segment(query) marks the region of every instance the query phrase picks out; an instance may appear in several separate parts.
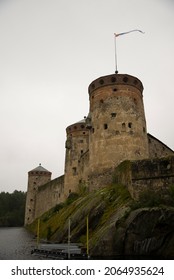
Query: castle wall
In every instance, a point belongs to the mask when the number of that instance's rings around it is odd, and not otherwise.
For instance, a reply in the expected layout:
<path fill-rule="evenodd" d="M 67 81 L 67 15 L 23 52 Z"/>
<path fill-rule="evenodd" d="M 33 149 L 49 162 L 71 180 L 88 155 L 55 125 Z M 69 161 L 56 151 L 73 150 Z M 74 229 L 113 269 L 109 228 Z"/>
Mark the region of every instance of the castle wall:
<path fill-rule="evenodd" d="M 149 189 L 150 190 L 154 190 L 152 191 L 157 192 L 159 191 L 161 195 L 166 195 L 166 193 L 169 187 L 174 184 L 174 156 L 170 157 L 167 157 L 158 159 L 139 161 L 141 162 L 136 162 L 132 163 L 132 185 L 129 189 L 132 195 L 136 200 L 142 192 Z"/>
<path fill-rule="evenodd" d="M 42 215 L 42 214 L 65 200 L 64 195 L 64 175 L 53 180 L 48 183 L 43 185 L 38 188 L 37 198 L 36 202 L 35 211 L 35 219 Z"/>
<path fill-rule="evenodd" d="M 149 150 L 149 158 L 158 158 L 167 156 L 174 155 L 174 151 L 172 150 L 167 146 L 159 140 L 150 134 L 148 134 Z"/>
<path fill-rule="evenodd" d="M 86 187 L 84 186 L 88 187 L 89 179 L 88 174 L 89 176 L 89 150 L 86 151 L 86 152 L 82 154 L 80 158 L 78 163 L 79 177 L 79 187 Z"/>
<path fill-rule="evenodd" d="M 96 172 L 98 171 L 91 173 L 88 177 L 88 181 L 89 191 L 91 191 L 105 187 L 113 182 L 113 169 L 110 168 L 102 172 Z"/>
<path fill-rule="evenodd" d="M 171 157 L 167 157 L 156 159 L 151 159 L 136 161 L 126 161 L 117 167 L 114 173 L 115 174 L 116 182 L 128 186 L 129 191 L 131 195 L 135 200 L 139 198 L 140 194 L 147 190 L 151 190 L 155 192 L 159 192 L 161 196 L 166 195 L 168 190 L 171 185 L 174 185 L 174 156 L 169 156 Z"/>

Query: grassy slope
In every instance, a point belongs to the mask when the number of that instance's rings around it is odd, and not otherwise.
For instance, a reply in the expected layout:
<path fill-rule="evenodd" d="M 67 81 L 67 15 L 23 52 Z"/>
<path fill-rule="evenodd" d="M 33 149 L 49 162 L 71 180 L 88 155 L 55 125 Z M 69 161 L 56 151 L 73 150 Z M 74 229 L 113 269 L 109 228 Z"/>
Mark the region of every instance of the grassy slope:
<path fill-rule="evenodd" d="M 71 220 L 71 242 L 79 242 L 86 246 L 86 217 L 89 216 L 89 231 L 90 247 L 94 247 L 96 243 L 100 240 L 110 226 L 118 220 L 120 221 L 126 217 L 131 210 L 129 206 L 132 202 L 130 195 L 126 187 L 117 184 L 113 184 L 102 189 L 83 195 L 70 199 L 69 199 L 63 204 L 58 205 L 40 217 L 40 237 L 44 239 L 50 240 L 55 242 L 67 242 L 68 230 L 68 223 L 69 217 Z M 37 220 L 28 227 L 29 230 L 36 234 L 37 230 Z"/>

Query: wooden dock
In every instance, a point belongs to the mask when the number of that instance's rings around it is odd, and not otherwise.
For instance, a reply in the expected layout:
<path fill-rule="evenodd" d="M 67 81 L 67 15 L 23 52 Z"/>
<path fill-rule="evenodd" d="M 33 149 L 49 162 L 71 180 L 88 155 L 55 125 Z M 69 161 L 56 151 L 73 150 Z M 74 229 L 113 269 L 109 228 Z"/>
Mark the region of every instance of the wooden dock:
<path fill-rule="evenodd" d="M 70 245 L 66 244 L 41 244 L 36 248 L 31 251 L 31 254 L 39 255 L 39 256 L 51 259 L 59 259 L 63 260 L 74 259 L 87 259 L 89 258 L 85 250 L 79 245 L 81 244 L 71 243 Z"/>

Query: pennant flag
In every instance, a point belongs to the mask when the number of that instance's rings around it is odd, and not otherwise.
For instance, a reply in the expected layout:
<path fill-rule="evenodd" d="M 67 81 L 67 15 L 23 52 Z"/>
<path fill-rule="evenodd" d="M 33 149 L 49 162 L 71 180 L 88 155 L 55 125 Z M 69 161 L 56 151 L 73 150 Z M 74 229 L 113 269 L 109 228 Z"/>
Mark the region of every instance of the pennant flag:
<path fill-rule="evenodd" d="M 127 31 L 129 32 L 118 33 L 114 33 L 115 37 L 116 37 L 127 34 L 133 32 L 137 32 L 135 31 L 143 33 L 143 34 L 146 33 L 138 29 L 134 29 L 136 30 Z"/>

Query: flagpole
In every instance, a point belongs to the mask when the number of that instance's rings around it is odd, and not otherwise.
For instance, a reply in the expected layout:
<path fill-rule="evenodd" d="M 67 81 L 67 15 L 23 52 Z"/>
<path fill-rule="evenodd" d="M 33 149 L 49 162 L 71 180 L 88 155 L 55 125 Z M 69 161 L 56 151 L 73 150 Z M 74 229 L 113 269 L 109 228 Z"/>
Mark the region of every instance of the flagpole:
<path fill-rule="evenodd" d="M 123 35 L 128 34 L 132 32 L 139 32 L 143 34 L 146 32 L 142 32 L 144 31 L 137 29 L 133 29 L 135 30 L 131 30 L 126 32 L 118 33 L 114 33 L 114 39 L 115 53 L 115 74 L 118 74 L 117 63 L 117 56 L 116 41 L 116 37 Z"/>
<path fill-rule="evenodd" d="M 114 39 L 115 53 L 115 74 L 118 74 L 117 63 L 117 54 L 116 41 L 116 36 L 114 33 Z"/>

